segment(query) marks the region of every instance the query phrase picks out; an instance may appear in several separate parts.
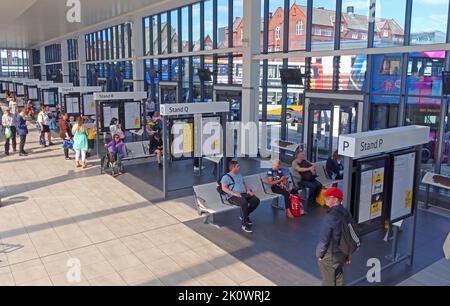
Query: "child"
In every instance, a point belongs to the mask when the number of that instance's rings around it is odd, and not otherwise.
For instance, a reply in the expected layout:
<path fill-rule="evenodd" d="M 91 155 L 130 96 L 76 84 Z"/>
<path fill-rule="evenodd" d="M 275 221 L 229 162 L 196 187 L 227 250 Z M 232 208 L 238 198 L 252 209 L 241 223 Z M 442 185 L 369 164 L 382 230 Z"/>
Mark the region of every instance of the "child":
<path fill-rule="evenodd" d="M 88 129 L 88 156 L 91 156 L 92 152 L 94 149 L 95 140 L 97 132 L 96 126 L 95 124 L 91 127 L 93 128 Z"/>

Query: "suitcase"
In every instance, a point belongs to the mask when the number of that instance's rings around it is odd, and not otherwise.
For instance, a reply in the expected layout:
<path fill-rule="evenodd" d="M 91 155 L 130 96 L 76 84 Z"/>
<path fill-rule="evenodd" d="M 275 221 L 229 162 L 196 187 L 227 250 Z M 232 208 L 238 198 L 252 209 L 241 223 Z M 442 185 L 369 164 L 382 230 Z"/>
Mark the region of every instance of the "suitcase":
<path fill-rule="evenodd" d="M 291 195 L 290 198 L 291 208 L 291 212 L 294 217 L 301 217 L 302 213 L 301 201 L 299 196 L 297 195 Z"/>

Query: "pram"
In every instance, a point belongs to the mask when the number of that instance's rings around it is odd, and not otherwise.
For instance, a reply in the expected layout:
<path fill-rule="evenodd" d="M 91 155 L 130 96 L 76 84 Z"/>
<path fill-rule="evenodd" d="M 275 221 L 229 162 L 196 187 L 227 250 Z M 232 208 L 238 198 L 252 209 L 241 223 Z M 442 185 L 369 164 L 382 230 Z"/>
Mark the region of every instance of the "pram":
<path fill-rule="evenodd" d="M 117 153 L 110 152 L 109 149 L 102 158 L 101 161 L 101 174 L 109 173 L 113 176 L 117 176 L 124 172 L 123 167 L 121 160 L 118 157 Z"/>

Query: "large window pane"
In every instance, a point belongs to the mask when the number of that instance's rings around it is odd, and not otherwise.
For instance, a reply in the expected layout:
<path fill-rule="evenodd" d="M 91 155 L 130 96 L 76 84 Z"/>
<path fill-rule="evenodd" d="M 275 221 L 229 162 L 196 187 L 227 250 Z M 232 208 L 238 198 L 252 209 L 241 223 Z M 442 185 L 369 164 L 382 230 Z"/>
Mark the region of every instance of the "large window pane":
<path fill-rule="evenodd" d="M 192 6 L 192 17 L 193 21 L 192 23 L 193 27 L 192 31 L 193 41 L 192 43 L 193 47 L 193 51 L 198 51 L 201 49 L 200 46 L 201 41 L 200 36 L 200 28 L 201 24 L 200 19 L 200 4 L 196 4 Z"/>
<path fill-rule="evenodd" d="M 173 10 L 171 13 L 171 49 L 172 53 L 178 53 L 178 43 L 179 39 L 178 26 L 178 10 Z"/>
<path fill-rule="evenodd" d="M 310 89 L 321 90 L 331 90 L 333 87 L 333 57 L 313 57 L 311 60 L 310 83 Z"/>
<path fill-rule="evenodd" d="M 150 52 L 150 32 L 151 26 L 150 21 L 150 17 L 146 17 L 145 19 L 144 17 L 144 34 L 145 38 L 144 49 L 144 53 L 146 56 L 151 55 Z M 109 30 L 108 32 L 108 48 L 109 46 Z"/>
<path fill-rule="evenodd" d="M 408 66 L 408 77 L 407 82 L 409 99 L 410 103 L 426 104 L 433 100 L 428 97 L 435 96 L 441 96 L 442 90 L 442 72 L 445 66 L 445 51 L 440 52 L 425 52 L 410 54 Z M 410 97 L 412 96 L 418 96 L 416 97 Z"/>
<path fill-rule="evenodd" d="M 290 3 L 291 9 L 289 19 L 289 50 L 292 51 L 300 50 L 304 50 L 306 46 L 307 22 L 307 0 L 291 0 Z"/>
<path fill-rule="evenodd" d="M 162 13 L 161 16 L 161 37 L 161 46 L 162 54 L 167 54 L 168 52 L 168 32 L 167 13 Z"/>
<path fill-rule="evenodd" d="M 374 130 L 393 128 L 398 126 L 398 113 L 400 100 L 400 96 L 371 96 L 371 129 Z"/>
<path fill-rule="evenodd" d="M 212 50 L 213 48 L 213 5 L 212 0 L 209 0 L 204 2 L 204 36 L 205 50 Z"/>
<path fill-rule="evenodd" d="M 357 2 L 356 4 L 354 0 L 343 0 L 342 9 L 342 13 L 341 22 L 342 26 L 341 35 L 341 49 L 345 49 L 366 48 L 367 46 L 368 31 L 369 19 L 369 12 L 370 0 L 362 0 Z"/>
<path fill-rule="evenodd" d="M 183 7 L 182 10 L 182 51 L 185 52 L 189 52 L 190 48 L 189 47 L 189 30 L 190 32 L 189 25 L 189 14 L 188 7 Z"/>
<path fill-rule="evenodd" d="M 399 95 L 401 87 L 401 54 L 384 54 L 374 56 L 372 78 L 372 93 L 384 95 Z"/>
<path fill-rule="evenodd" d="M 233 45 L 234 47 L 238 47 L 242 46 L 243 33 L 244 29 L 243 16 L 243 0 L 233 0 L 233 16 L 234 14 L 233 23 Z"/>
<path fill-rule="evenodd" d="M 376 16 L 374 44 L 375 47 L 386 47 L 398 45 L 402 45 L 404 40 L 405 10 L 406 12 L 406 0 L 377 0 L 376 5 Z"/>
<path fill-rule="evenodd" d="M 284 0 L 270 0 L 269 3 L 270 4 L 269 9 L 269 38 L 268 51 L 269 53 L 274 52 L 278 52 L 283 51 L 283 43 L 284 21 Z"/>
<path fill-rule="evenodd" d="M 365 84 L 367 65 L 367 56 L 363 55 L 356 56 L 341 56 L 340 60 L 339 83 L 339 90 L 354 90 L 361 91 L 365 90 Z"/>
<path fill-rule="evenodd" d="M 155 16 L 153 16 L 151 21 L 153 26 L 152 25 L 153 37 L 153 54 L 158 55 L 159 53 L 158 47 L 159 35 L 160 34 L 158 31 L 158 18 Z"/>
<path fill-rule="evenodd" d="M 220 49 L 224 48 L 228 48 L 228 42 L 227 38 L 228 24 L 229 9 L 228 4 L 229 6 L 228 0 L 217 0 L 217 6 L 218 4 L 217 11 L 217 18 L 218 22 L 217 27 L 217 32 L 218 48 Z"/>
<path fill-rule="evenodd" d="M 432 1 L 428 0 L 414 0 L 413 5 L 411 31 L 411 44 L 424 44 L 445 43 L 446 39 L 448 12 L 449 0 L 436 0 Z"/>
<path fill-rule="evenodd" d="M 312 3 L 314 3 L 313 15 L 312 36 L 312 50 L 334 50 L 334 36 L 336 16 L 335 17 L 336 2 L 333 0 L 316 0 Z M 343 29 L 341 26 L 341 32 Z"/>

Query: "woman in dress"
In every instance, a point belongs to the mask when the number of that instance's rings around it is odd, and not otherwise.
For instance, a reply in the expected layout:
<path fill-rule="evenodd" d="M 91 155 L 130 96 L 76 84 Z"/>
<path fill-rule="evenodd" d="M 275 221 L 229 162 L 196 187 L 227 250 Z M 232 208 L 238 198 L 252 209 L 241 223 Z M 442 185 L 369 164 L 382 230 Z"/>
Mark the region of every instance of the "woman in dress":
<path fill-rule="evenodd" d="M 73 148 L 76 153 L 76 167 L 79 168 L 81 167 L 85 168 L 87 167 L 86 158 L 86 154 L 88 150 L 88 145 L 87 130 L 83 124 L 83 120 L 81 116 L 78 119 L 77 124 L 74 125 L 72 132 L 74 137 L 74 141 Z"/>

